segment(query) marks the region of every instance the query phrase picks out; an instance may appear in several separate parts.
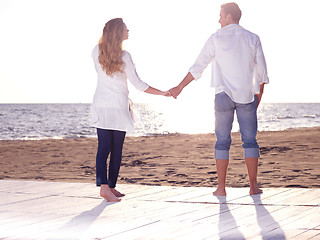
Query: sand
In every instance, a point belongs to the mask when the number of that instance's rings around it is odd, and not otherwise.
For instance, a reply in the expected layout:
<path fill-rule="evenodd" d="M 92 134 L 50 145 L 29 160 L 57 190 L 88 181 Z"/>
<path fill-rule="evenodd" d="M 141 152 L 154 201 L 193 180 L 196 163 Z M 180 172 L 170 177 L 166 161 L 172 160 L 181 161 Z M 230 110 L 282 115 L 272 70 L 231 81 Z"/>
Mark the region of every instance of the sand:
<path fill-rule="evenodd" d="M 214 134 L 198 134 L 194 135 L 174 134 L 141 137 L 127 137 L 124 144 L 123 157 L 118 183 L 154 185 L 189 186 L 216 187 L 217 177 L 214 158 L 214 146 L 215 138 Z M 0 141 L 0 179 L 42 180 L 49 181 L 84 182 L 91 182 L 95 185 L 95 157 L 97 146 L 97 138 L 77 138 L 79 139 L 41 140 L 30 140 Z M 258 179 L 260 187 L 264 188 L 271 187 L 287 187 L 320 188 L 320 127 L 314 127 L 272 132 L 259 132 L 257 137 L 260 147 L 260 154 Z M 232 133 L 233 141 L 230 154 L 230 163 L 228 171 L 227 187 L 248 187 L 248 177 L 243 158 L 243 152 L 239 133 Z"/>

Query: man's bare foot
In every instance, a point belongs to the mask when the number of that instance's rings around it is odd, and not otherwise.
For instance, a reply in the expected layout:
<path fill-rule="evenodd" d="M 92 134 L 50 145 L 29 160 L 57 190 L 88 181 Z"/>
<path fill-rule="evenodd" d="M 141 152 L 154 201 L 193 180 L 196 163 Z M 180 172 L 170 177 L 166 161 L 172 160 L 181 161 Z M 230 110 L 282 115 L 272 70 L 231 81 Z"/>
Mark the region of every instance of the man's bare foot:
<path fill-rule="evenodd" d="M 111 202 L 118 202 L 122 200 L 118 198 L 111 192 L 111 191 L 109 187 L 105 185 L 102 185 L 100 189 L 100 196 L 104 198 L 106 201 Z"/>
<path fill-rule="evenodd" d="M 111 192 L 117 197 L 123 197 L 126 195 L 122 193 L 121 193 L 114 188 L 110 188 Z"/>
<path fill-rule="evenodd" d="M 263 192 L 262 190 L 257 187 L 252 189 L 250 188 L 249 194 L 252 195 L 259 194 Z"/>
<path fill-rule="evenodd" d="M 217 190 L 213 192 L 213 195 L 218 196 L 226 196 L 226 192 L 225 189 L 221 189 L 217 188 Z"/>

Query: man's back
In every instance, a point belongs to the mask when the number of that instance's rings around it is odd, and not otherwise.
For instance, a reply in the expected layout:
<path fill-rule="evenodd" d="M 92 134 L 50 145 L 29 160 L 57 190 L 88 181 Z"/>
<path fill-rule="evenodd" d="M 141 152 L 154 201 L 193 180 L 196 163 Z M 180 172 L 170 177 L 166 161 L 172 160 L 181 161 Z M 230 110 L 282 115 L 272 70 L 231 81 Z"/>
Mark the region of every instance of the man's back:
<path fill-rule="evenodd" d="M 220 29 L 208 39 L 199 56 L 194 64 L 189 71 L 193 76 L 196 79 L 200 78 L 203 71 L 210 62 L 212 62 L 212 77 L 211 86 L 215 88 L 215 93 L 225 92 L 234 101 L 238 103 L 249 103 L 253 101 L 255 94 L 259 93 L 259 87 L 262 81 L 268 82 L 265 59 L 262 50 L 260 40 L 258 36 L 246 30 L 237 24 L 231 24 Z"/>
<path fill-rule="evenodd" d="M 258 36 L 246 30 L 237 24 L 232 24 L 220 29 L 211 37 L 213 49 L 214 47 L 215 52 L 213 64 L 213 86 L 218 90 L 215 92 L 225 91 L 231 98 L 240 103 L 247 103 L 253 101 L 253 95 L 256 91 L 255 86 L 259 87 L 259 83 L 252 84 L 255 71 L 255 67 L 257 54 L 261 46 L 260 41 Z"/>

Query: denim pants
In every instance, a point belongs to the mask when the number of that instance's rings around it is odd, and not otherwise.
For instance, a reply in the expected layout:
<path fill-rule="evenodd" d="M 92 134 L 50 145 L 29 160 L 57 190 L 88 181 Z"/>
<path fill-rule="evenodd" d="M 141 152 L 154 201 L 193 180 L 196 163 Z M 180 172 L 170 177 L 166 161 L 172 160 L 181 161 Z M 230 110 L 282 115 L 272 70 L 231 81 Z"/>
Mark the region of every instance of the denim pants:
<path fill-rule="evenodd" d="M 98 142 L 98 148 L 96 158 L 96 185 L 99 186 L 102 184 L 107 184 L 111 188 L 115 188 L 120 168 L 122 157 L 122 153 L 123 145 L 126 133 L 127 132 L 112 130 L 101 129 L 97 128 Z M 110 158 L 109 165 L 109 175 L 107 178 L 107 159 L 111 152 Z"/>
<path fill-rule="evenodd" d="M 215 96 L 215 132 L 217 140 L 215 144 L 215 159 L 229 159 L 229 153 L 231 142 L 231 134 L 232 126 L 234 118 L 234 110 L 236 112 L 241 134 L 242 146 L 244 149 L 244 158 L 252 157 L 259 158 L 259 146 L 256 141 L 257 129 L 257 100 L 256 95 L 254 101 L 248 104 L 241 104 L 233 102 L 231 98 L 225 93 L 221 92 Z"/>

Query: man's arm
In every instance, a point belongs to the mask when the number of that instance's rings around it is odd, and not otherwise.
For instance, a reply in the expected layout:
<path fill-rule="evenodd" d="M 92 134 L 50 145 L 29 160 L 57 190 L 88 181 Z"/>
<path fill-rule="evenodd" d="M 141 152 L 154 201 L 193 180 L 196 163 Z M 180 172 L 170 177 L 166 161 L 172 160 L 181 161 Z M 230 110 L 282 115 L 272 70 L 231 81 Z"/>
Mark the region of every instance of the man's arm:
<path fill-rule="evenodd" d="M 193 79 L 194 81 L 194 78 L 190 72 L 188 72 L 188 73 L 185 77 L 180 83 L 179 85 L 169 90 L 171 94 L 174 98 L 178 98 L 176 97 L 180 94 L 184 87 L 186 87 Z"/>
<path fill-rule="evenodd" d="M 199 55 L 195 62 L 189 70 L 188 74 L 185 77 L 180 83 L 179 85 L 175 87 L 170 90 L 171 95 L 175 98 L 180 94 L 184 87 L 186 87 L 191 81 L 196 80 L 200 78 L 202 73 L 207 66 L 212 60 L 214 58 L 215 52 L 211 37 L 206 41 L 206 42 Z"/>
<path fill-rule="evenodd" d="M 260 104 L 264 89 L 264 85 L 269 83 L 269 80 L 267 72 L 267 68 L 265 59 L 261 44 L 260 39 L 258 38 L 256 55 L 255 62 L 256 60 L 257 73 L 259 77 L 260 87 L 260 93 L 256 95 L 258 99 L 258 103 L 257 107 Z"/>
<path fill-rule="evenodd" d="M 264 89 L 265 82 L 264 84 L 263 82 L 260 86 L 260 93 L 258 94 L 256 94 L 258 102 L 257 105 L 257 109 L 261 101 Z"/>

